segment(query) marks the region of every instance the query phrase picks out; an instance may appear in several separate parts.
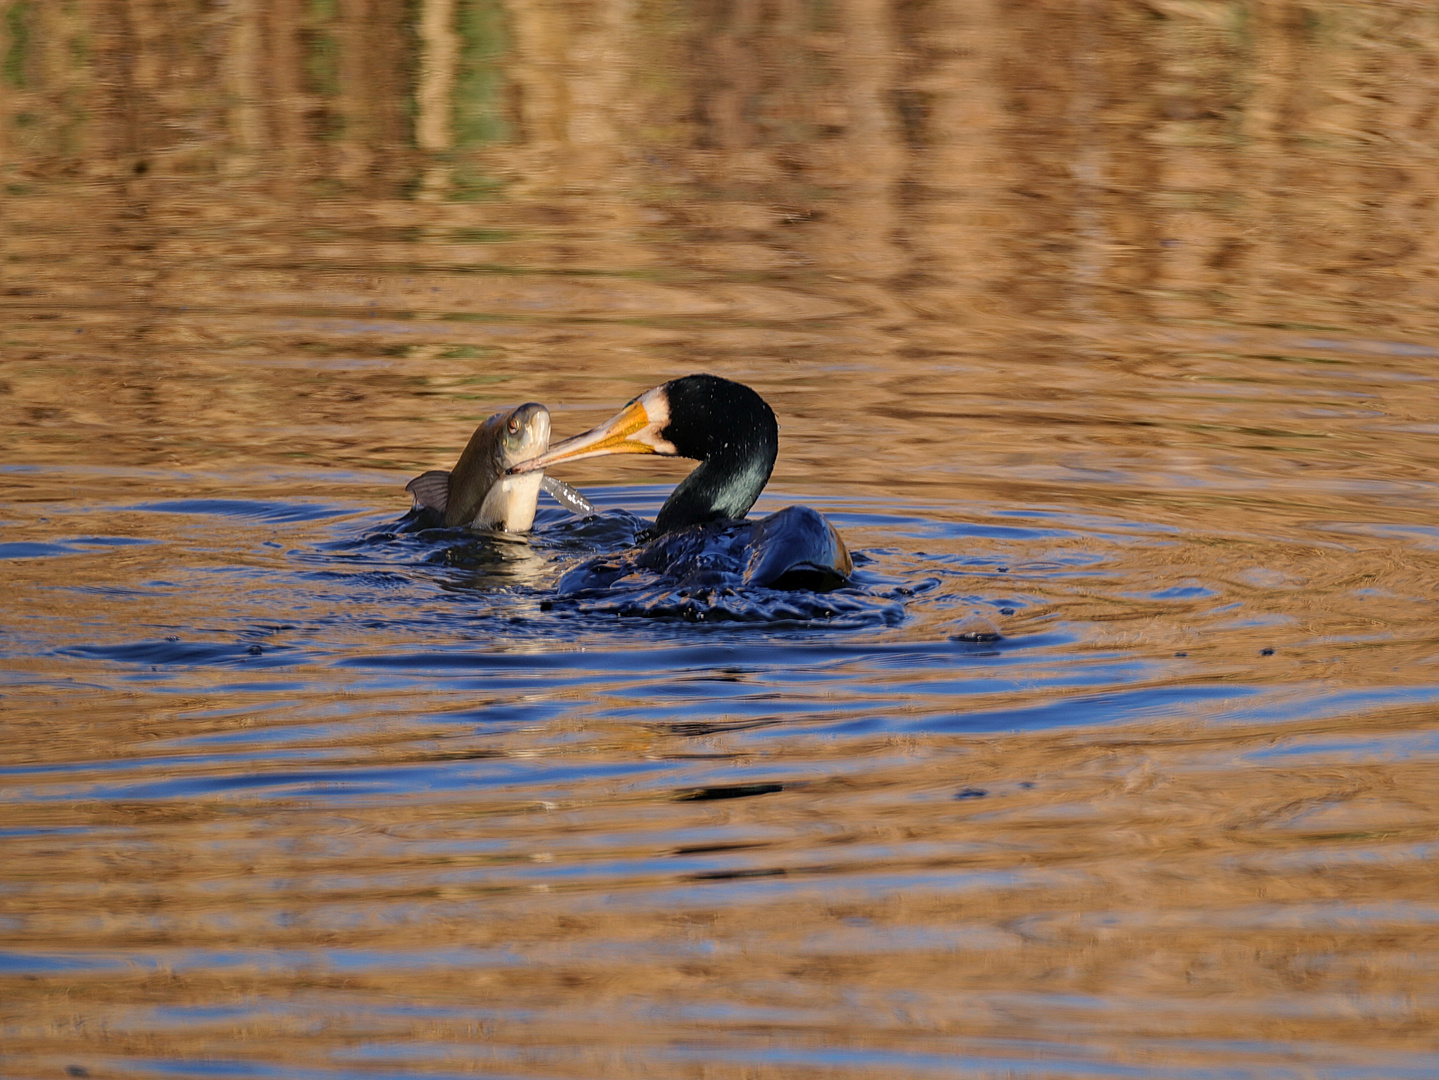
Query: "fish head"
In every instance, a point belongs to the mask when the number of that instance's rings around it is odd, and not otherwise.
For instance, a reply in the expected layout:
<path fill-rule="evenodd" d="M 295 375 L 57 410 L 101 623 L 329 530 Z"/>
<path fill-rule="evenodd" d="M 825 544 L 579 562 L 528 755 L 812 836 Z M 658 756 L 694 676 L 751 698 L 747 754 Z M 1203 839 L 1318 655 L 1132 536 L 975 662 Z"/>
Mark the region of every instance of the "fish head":
<path fill-rule="evenodd" d="M 490 483 L 477 511 L 468 522 L 471 528 L 497 529 L 515 533 L 528 531 L 532 526 L 543 476 L 541 472 L 519 476 L 508 475 L 507 470 L 513 465 L 544 453 L 548 448 L 551 430 L 550 414 L 544 405 L 532 402 L 521 405 L 507 413 L 495 414 L 486 424 L 493 439 L 494 467 L 487 475 Z"/>
<path fill-rule="evenodd" d="M 504 469 L 542 454 L 548 449 L 551 431 L 551 421 L 548 409 L 542 404 L 531 402 L 516 407 L 507 414 L 499 414 L 493 419 L 497 421 L 497 453 Z"/>
<path fill-rule="evenodd" d="M 433 496 L 424 503 L 444 511 L 446 526 L 484 530 L 527 531 L 533 522 L 542 476 L 538 473 L 526 483 L 516 483 L 527 478 L 506 475 L 511 465 L 542 453 L 548 448 L 551 426 L 547 407 L 533 402 L 493 414 L 476 428 L 453 470 L 448 475 L 443 499 Z M 424 480 L 423 476 L 412 482 L 411 491 Z"/>

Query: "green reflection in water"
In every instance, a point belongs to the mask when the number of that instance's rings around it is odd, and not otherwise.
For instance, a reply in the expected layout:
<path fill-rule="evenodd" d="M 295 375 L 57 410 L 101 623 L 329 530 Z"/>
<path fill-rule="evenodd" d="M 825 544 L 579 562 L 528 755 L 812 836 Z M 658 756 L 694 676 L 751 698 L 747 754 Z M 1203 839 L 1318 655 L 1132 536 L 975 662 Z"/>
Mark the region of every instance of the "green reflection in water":
<path fill-rule="evenodd" d="M 331 28 L 337 16 L 336 0 L 311 0 L 306 11 L 306 43 L 305 74 L 311 91 L 326 97 L 334 97 L 340 94 L 339 44 Z M 336 134 L 333 126 L 328 134 Z"/>
<path fill-rule="evenodd" d="M 460 56 L 453 110 L 455 145 L 462 148 L 479 146 L 509 140 L 510 128 L 505 109 L 505 82 L 502 61 L 508 49 L 508 37 L 504 13 L 497 0 L 466 0 L 459 4 L 456 14 L 456 28 L 460 41 Z"/>
<path fill-rule="evenodd" d="M 26 0 L 11 5 L 6 13 L 5 28 L 8 41 L 3 64 L 4 77 L 7 84 L 16 89 L 27 87 L 26 64 L 30 43 L 29 23 L 30 3 Z"/>

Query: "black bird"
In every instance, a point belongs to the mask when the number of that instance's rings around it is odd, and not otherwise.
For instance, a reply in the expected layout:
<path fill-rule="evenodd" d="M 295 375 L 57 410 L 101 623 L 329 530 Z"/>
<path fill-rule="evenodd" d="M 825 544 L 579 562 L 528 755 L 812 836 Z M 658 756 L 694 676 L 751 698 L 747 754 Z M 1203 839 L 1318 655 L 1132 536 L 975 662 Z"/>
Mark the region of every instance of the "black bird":
<path fill-rule="evenodd" d="M 822 515 L 807 507 L 791 506 L 756 522 L 742 520 L 767 484 L 778 453 L 778 425 L 771 407 L 751 387 L 712 375 L 694 374 L 668 382 L 635 398 L 607 423 L 551 446 L 547 452 L 509 468 L 511 474 L 547 469 L 559 463 L 610 454 L 642 453 L 693 458 L 701 463 L 680 483 L 661 508 L 650 541 L 620 562 L 591 562 L 581 582 L 586 588 L 604 586 L 638 568 L 691 579 L 696 585 L 737 583 L 783 589 L 831 590 L 847 584 L 853 570 L 851 557 L 837 531 Z"/>

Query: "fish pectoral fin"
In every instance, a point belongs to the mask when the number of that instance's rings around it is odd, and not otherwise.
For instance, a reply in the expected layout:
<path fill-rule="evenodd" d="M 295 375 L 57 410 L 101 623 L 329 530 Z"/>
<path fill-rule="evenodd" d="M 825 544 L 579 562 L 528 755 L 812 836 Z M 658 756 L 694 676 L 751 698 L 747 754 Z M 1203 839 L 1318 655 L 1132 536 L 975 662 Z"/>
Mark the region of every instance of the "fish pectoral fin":
<path fill-rule="evenodd" d="M 428 508 L 443 514 L 447 508 L 451 472 L 444 470 L 432 470 L 424 473 L 410 481 L 406 486 L 406 490 L 412 493 L 417 507 Z"/>
<path fill-rule="evenodd" d="M 546 475 L 542 481 L 542 488 L 570 512 L 581 517 L 596 516 L 597 510 L 591 502 L 573 487 L 553 477 Z"/>

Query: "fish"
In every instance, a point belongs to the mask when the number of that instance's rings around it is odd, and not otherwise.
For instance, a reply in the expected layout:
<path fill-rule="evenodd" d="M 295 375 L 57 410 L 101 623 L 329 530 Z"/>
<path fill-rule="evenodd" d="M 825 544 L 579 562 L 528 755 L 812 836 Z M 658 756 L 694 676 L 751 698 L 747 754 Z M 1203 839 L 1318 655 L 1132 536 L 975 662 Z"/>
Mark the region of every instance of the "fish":
<path fill-rule="evenodd" d="M 415 507 L 431 510 L 442 516 L 446 527 L 521 533 L 532 529 L 539 492 L 543 488 L 574 514 L 588 517 L 596 512 L 592 504 L 573 488 L 538 471 L 513 476 L 507 474 L 511 466 L 546 452 L 552 427 L 546 406 L 532 402 L 490 416 L 476 428 L 453 470 L 430 470 L 409 481 L 405 488 L 413 495 Z"/>

